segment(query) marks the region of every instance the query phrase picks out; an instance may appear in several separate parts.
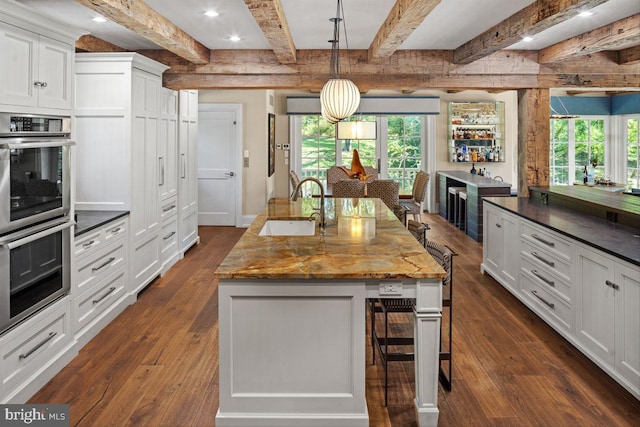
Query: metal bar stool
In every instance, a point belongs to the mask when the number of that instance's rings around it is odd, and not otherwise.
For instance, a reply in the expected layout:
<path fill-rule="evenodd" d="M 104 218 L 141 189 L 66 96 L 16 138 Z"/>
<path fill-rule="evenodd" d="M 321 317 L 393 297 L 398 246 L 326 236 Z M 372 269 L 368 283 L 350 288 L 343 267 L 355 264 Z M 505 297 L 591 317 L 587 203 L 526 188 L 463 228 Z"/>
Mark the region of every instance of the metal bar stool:
<path fill-rule="evenodd" d="M 448 208 L 447 217 L 449 222 L 453 222 L 456 227 L 458 226 L 459 222 L 458 214 L 459 196 L 459 191 L 466 191 L 466 187 L 448 187 Z"/>
<path fill-rule="evenodd" d="M 458 223 L 457 225 L 459 229 L 466 231 L 466 227 L 467 217 L 466 213 L 467 207 L 467 194 L 466 189 L 458 192 Z"/>

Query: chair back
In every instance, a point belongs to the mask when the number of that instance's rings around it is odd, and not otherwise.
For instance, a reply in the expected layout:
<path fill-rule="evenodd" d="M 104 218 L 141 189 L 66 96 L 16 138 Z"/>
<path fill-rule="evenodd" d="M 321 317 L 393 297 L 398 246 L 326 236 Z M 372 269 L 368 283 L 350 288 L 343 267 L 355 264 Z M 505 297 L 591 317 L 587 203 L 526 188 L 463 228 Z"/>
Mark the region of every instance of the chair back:
<path fill-rule="evenodd" d="M 361 198 L 365 197 L 365 183 L 360 181 L 356 179 L 344 179 L 338 181 L 334 183 L 332 189 L 332 193 L 333 197 L 344 198 Z"/>
<path fill-rule="evenodd" d="M 291 187 L 292 187 L 291 192 L 291 197 L 295 196 L 294 195 L 295 190 L 299 184 L 300 180 L 296 172 L 292 170 L 290 170 L 289 175 Z"/>
<path fill-rule="evenodd" d="M 417 174 L 414 180 L 414 184 L 412 190 L 412 197 L 414 202 L 420 204 L 424 201 L 425 196 L 428 182 L 431 175 L 421 170 Z"/>
<path fill-rule="evenodd" d="M 341 180 L 350 179 L 346 172 L 338 166 L 333 166 L 327 169 L 327 185 L 330 189 L 332 185 Z"/>
<path fill-rule="evenodd" d="M 365 172 L 368 176 L 366 180 L 366 182 L 371 182 L 377 179 L 378 177 L 378 171 L 376 168 L 369 166 L 364 166 Z"/>
<path fill-rule="evenodd" d="M 427 228 L 426 224 L 410 219 L 407 222 L 407 226 L 408 230 L 417 240 L 425 248 L 426 236 L 425 236 Z"/>
<path fill-rule="evenodd" d="M 367 197 L 380 198 L 389 208 L 393 210 L 395 205 L 399 204 L 399 183 L 393 180 L 374 180 L 374 181 L 367 183 Z"/>
<path fill-rule="evenodd" d="M 443 298 L 447 299 L 451 299 L 453 270 L 453 256 L 456 255 L 450 248 L 432 241 L 426 240 L 426 249 L 445 271 L 447 275 L 442 281 L 443 287 Z"/>

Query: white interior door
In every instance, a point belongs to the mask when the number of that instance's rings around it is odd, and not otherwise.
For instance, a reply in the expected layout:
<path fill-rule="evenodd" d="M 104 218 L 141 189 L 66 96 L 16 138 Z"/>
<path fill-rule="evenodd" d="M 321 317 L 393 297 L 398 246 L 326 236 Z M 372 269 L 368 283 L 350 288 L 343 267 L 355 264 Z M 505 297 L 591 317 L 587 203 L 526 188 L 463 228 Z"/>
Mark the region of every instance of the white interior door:
<path fill-rule="evenodd" d="M 236 112 L 231 109 L 223 112 L 219 107 L 212 111 L 212 105 L 200 104 L 199 114 L 197 170 L 198 182 L 198 225 L 231 226 L 236 225 L 236 214 L 237 204 L 235 199 L 239 196 L 236 191 L 236 182 L 238 171 L 234 169 L 234 154 L 237 150 L 236 131 Z"/>

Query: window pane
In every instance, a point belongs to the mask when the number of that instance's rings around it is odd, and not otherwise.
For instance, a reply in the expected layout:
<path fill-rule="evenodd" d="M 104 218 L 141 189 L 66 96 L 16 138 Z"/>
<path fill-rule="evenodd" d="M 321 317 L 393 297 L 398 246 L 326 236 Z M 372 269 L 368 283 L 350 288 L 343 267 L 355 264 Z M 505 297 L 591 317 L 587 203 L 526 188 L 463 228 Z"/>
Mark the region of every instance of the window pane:
<path fill-rule="evenodd" d="M 575 164 L 576 168 L 581 168 L 586 165 L 587 165 L 589 161 L 589 157 L 588 146 L 587 144 L 581 144 L 575 143 Z"/>
<path fill-rule="evenodd" d="M 600 119 L 601 120 L 590 120 L 590 142 L 605 142 L 604 129 L 604 120 Z"/>
<path fill-rule="evenodd" d="M 638 129 L 640 120 L 636 119 L 628 119 L 627 122 L 627 142 L 631 144 L 639 143 L 638 142 Z"/>
<path fill-rule="evenodd" d="M 557 166 L 568 166 L 569 164 L 568 148 L 568 144 L 554 144 L 552 152 L 552 165 Z"/>
<path fill-rule="evenodd" d="M 302 169 L 301 174 L 301 178 L 312 176 L 317 178 L 326 183 L 326 169 L 335 164 L 336 155 L 335 130 L 335 125 L 328 123 L 320 116 L 303 116 L 301 121 L 302 125 L 302 136 L 301 159 Z"/>
<path fill-rule="evenodd" d="M 568 142 L 568 120 L 564 119 L 551 119 L 551 129 L 552 133 L 551 140 L 553 142 Z"/>
<path fill-rule="evenodd" d="M 603 143 L 595 143 L 597 144 L 592 144 L 590 145 L 591 151 L 590 157 L 593 163 L 594 159 L 597 163 L 597 166 L 604 166 L 604 150 L 605 148 Z"/>
<path fill-rule="evenodd" d="M 631 143 L 628 147 L 627 156 L 627 167 L 630 168 L 637 168 L 638 166 L 638 146 L 637 144 L 631 145 Z"/>
<path fill-rule="evenodd" d="M 575 141 L 578 142 L 587 142 L 588 140 L 588 121 L 584 120 L 575 120 Z"/>
<path fill-rule="evenodd" d="M 552 173 L 552 181 L 551 181 L 553 185 L 567 185 L 569 181 L 568 178 L 568 168 L 553 168 Z M 580 183 L 582 180 L 582 178 L 580 178 Z"/>
<path fill-rule="evenodd" d="M 387 165 L 387 177 L 400 183 L 400 194 L 410 194 L 412 189 L 414 177 L 421 166 L 421 146 L 422 122 L 420 116 L 387 116 L 387 122 L 388 130 L 387 153 L 388 160 Z"/>

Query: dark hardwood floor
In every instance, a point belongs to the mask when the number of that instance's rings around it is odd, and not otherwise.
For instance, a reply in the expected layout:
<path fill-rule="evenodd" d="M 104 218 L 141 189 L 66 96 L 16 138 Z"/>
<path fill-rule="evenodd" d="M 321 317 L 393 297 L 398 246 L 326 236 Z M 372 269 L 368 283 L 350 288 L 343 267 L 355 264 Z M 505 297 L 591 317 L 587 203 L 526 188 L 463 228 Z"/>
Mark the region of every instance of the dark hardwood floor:
<path fill-rule="evenodd" d="M 201 244 L 193 249 L 163 277 L 156 280 L 140 295 L 137 303 L 131 306 L 83 348 L 74 360 L 31 399 L 30 403 L 69 403 L 72 426 L 214 426 L 218 402 L 218 362 L 217 283 L 211 275 L 245 230 L 226 227 L 200 227 Z M 453 387 L 450 393 L 441 388 L 439 395 L 439 426 L 640 426 L 640 403 L 607 375 L 550 328 L 489 276 L 480 274 L 482 246 L 451 226 L 436 214 L 425 214 L 422 219 L 429 224 L 428 238 L 446 244 L 459 254 L 454 261 L 453 358 Z M 380 365 L 371 365 L 371 349 L 367 346 L 367 399 L 371 426 L 416 426 L 413 405 L 413 362 L 397 362 L 390 364 L 389 406 L 384 407 L 383 374 Z M 396 318 L 392 327 L 399 332 L 411 326 Z"/>

